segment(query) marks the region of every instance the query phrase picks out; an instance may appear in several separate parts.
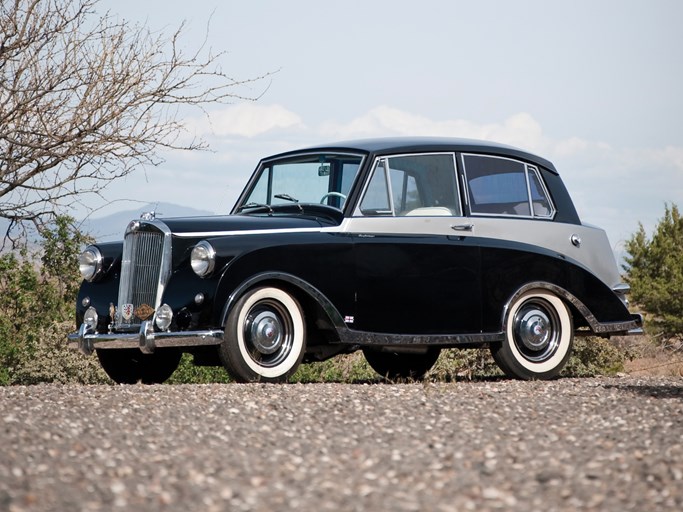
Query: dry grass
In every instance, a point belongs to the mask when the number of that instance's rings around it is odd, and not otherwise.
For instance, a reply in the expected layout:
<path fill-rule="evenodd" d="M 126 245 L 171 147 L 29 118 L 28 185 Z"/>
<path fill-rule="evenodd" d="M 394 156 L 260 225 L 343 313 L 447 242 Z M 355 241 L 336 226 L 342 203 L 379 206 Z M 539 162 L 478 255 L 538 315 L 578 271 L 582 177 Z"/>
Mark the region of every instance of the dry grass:
<path fill-rule="evenodd" d="M 668 376 L 683 377 L 683 347 L 681 342 L 664 344 L 647 336 L 614 338 L 615 344 L 621 348 L 628 351 L 630 356 L 624 365 L 626 373 L 635 376 Z"/>

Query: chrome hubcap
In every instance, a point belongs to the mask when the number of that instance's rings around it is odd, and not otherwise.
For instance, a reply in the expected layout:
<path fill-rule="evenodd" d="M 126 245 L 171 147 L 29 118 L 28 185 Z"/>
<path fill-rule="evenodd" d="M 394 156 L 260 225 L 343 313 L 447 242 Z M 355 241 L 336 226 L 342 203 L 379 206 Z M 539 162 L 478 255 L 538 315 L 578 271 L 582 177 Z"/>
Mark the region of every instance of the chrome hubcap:
<path fill-rule="evenodd" d="M 249 312 L 245 321 L 243 332 L 246 346 L 253 360 L 263 367 L 273 367 L 283 362 L 288 356 L 291 351 L 293 343 L 293 328 L 291 319 L 286 310 L 279 302 L 272 300 L 265 300 L 254 305 Z"/>
<path fill-rule="evenodd" d="M 521 306 L 515 315 L 514 322 L 514 342 L 523 357 L 529 361 L 538 362 L 544 361 L 552 357 L 558 348 L 561 334 L 560 321 L 553 307 L 538 299 L 532 299 Z"/>
<path fill-rule="evenodd" d="M 282 327 L 278 318 L 271 311 L 263 311 L 256 316 L 252 321 L 249 329 L 250 333 L 250 339 L 254 347 L 262 354 L 274 354 L 282 344 Z"/>
<path fill-rule="evenodd" d="M 534 310 L 528 312 L 519 320 L 518 329 L 519 338 L 526 347 L 535 351 L 541 350 L 548 345 L 550 337 L 549 325 L 550 321 L 547 316 L 542 311 Z"/>

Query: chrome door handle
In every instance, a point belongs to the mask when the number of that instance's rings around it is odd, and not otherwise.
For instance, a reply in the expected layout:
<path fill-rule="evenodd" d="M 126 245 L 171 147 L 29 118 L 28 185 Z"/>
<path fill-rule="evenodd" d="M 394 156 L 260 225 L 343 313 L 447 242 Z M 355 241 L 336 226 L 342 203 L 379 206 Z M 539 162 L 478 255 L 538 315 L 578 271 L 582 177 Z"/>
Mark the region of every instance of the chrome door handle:
<path fill-rule="evenodd" d="M 455 225 L 451 225 L 451 229 L 458 231 L 472 231 L 474 226 L 473 224 L 457 224 Z"/>

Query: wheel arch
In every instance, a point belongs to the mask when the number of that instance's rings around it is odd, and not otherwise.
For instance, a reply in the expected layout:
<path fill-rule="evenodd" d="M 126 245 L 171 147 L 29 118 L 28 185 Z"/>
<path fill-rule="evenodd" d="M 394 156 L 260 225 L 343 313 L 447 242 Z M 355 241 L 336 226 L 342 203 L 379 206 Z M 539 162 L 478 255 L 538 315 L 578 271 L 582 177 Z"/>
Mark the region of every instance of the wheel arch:
<path fill-rule="evenodd" d="M 318 320 L 328 323 L 334 332 L 336 339 L 340 339 L 339 330 L 346 327 L 343 318 L 337 309 L 327 297 L 315 287 L 306 281 L 291 274 L 280 272 L 262 272 L 247 279 L 237 286 L 229 295 L 223 307 L 220 318 L 221 325 L 225 325 L 231 311 L 240 297 L 255 287 L 267 285 L 283 289 L 296 298 L 302 308 L 310 334 L 321 330 Z"/>
<path fill-rule="evenodd" d="M 550 291 L 564 301 L 567 306 L 572 317 L 573 325 L 578 326 L 586 325 L 595 333 L 599 333 L 605 330 L 587 306 L 573 294 L 558 285 L 542 281 L 534 281 L 526 284 L 513 293 L 506 302 L 503 308 L 501 319 L 501 328 L 504 332 L 511 305 L 515 303 L 519 297 L 532 290 L 537 289 Z"/>

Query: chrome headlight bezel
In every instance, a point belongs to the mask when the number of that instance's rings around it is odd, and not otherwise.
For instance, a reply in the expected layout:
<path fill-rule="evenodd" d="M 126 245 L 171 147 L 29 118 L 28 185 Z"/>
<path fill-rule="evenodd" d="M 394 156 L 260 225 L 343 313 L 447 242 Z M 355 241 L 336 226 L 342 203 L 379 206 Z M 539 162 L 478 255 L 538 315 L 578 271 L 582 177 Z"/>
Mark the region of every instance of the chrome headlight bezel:
<path fill-rule="evenodd" d="M 215 261 L 216 253 L 214 248 L 209 242 L 204 240 L 196 244 L 191 253 L 190 263 L 193 270 L 198 276 L 203 278 L 211 275 L 215 267 Z"/>
<path fill-rule="evenodd" d="M 95 246 L 88 246 L 79 256 L 78 260 L 79 264 L 79 270 L 83 279 L 89 282 L 93 282 L 99 277 L 102 272 L 103 264 L 103 257 L 101 251 Z"/>

